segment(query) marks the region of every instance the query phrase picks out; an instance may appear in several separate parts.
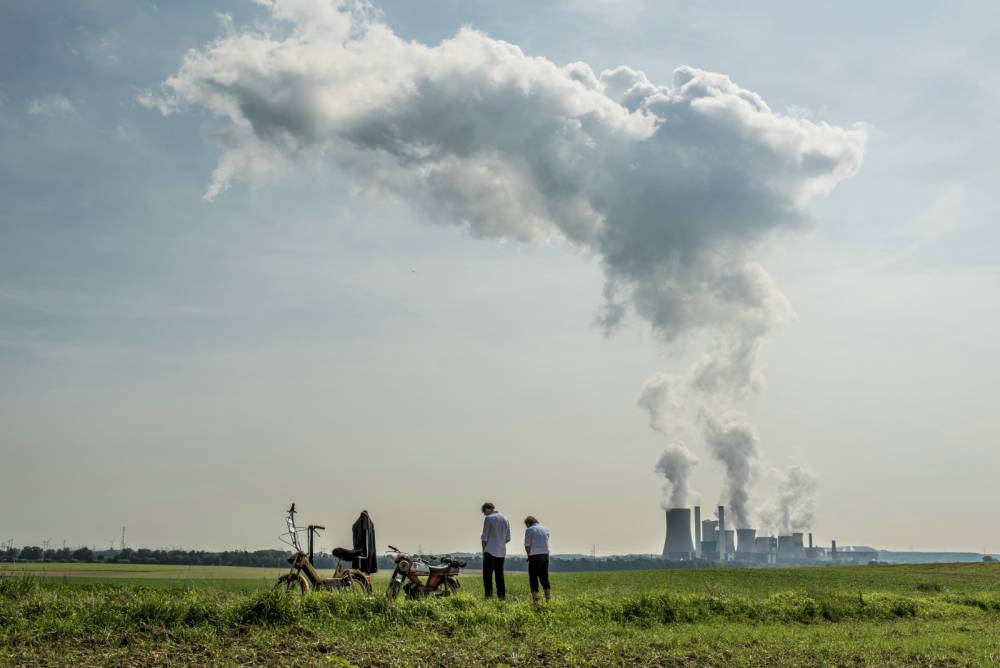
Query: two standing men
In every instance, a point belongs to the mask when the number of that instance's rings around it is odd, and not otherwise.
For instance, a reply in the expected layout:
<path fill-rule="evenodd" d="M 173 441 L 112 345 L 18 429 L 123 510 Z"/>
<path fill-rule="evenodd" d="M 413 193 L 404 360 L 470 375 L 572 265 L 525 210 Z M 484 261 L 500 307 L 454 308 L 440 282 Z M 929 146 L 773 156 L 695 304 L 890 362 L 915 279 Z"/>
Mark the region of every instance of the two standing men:
<path fill-rule="evenodd" d="M 506 545 L 511 540 L 510 527 L 507 518 L 497 511 L 493 503 L 487 502 L 482 505 L 481 510 L 484 516 L 484 523 L 481 539 L 483 555 L 483 572 L 484 590 L 486 598 L 492 598 L 493 582 L 495 576 L 497 595 L 498 599 L 505 599 L 504 563 L 506 554 Z M 537 602 L 539 598 L 539 583 L 544 591 L 546 601 L 550 600 L 551 593 L 548 575 L 549 545 L 549 532 L 531 515 L 525 519 L 526 530 L 524 540 L 525 551 L 528 556 L 529 580 L 533 601 Z"/>

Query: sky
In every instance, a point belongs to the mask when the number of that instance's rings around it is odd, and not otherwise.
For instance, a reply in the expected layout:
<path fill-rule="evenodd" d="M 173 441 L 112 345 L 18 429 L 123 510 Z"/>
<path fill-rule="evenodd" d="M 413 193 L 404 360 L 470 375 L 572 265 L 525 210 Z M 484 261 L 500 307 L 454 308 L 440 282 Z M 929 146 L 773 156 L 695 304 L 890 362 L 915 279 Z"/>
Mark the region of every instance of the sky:
<path fill-rule="evenodd" d="M 212 549 L 280 547 L 284 509 L 295 500 L 303 521 L 327 525 L 325 547 L 349 541 L 349 526 L 362 509 L 370 510 L 380 543 L 430 551 L 476 550 L 485 499 L 516 521 L 531 513 L 551 529 L 554 552 L 659 553 L 671 482 L 656 466 L 664 450 L 692 457 L 684 503 L 729 503 L 745 469 L 749 522 L 777 525 L 791 469 L 812 482 L 794 503 L 818 541 L 898 549 L 1000 551 L 1000 536 L 983 528 L 999 499 L 1000 419 L 995 408 L 1000 291 L 998 203 L 1000 132 L 992 121 L 1000 101 L 1000 52 L 989 32 L 1000 16 L 996 3 L 780 3 L 385 0 L 353 20 L 322 1 L 41 1 L 0 7 L 0 541 L 105 546 L 126 526 L 130 545 Z M 257 52 L 270 39 L 283 49 Z"/>

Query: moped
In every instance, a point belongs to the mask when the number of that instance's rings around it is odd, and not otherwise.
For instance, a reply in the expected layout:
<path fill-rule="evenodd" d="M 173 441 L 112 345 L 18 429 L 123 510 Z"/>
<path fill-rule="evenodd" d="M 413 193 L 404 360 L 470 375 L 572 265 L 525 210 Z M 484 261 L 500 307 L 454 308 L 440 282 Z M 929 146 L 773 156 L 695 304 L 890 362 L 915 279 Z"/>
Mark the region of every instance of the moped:
<path fill-rule="evenodd" d="M 343 562 L 351 563 L 358 558 L 366 558 L 362 551 L 337 547 L 331 553 L 339 560 L 332 577 L 326 578 L 322 577 L 313 564 L 315 536 L 326 527 L 318 525 L 309 525 L 303 529 L 296 526 L 295 521 L 296 510 L 294 502 L 287 512 L 286 519 L 287 531 L 280 539 L 293 548 L 295 553 L 289 559 L 291 566 L 290 572 L 280 577 L 274 587 L 288 592 L 295 591 L 305 594 L 312 589 L 334 589 L 349 590 L 361 593 L 371 593 L 370 575 L 351 567 L 343 567 Z M 303 551 L 297 534 L 303 531 L 307 533 L 307 551 Z"/>
<path fill-rule="evenodd" d="M 408 599 L 412 599 L 431 596 L 446 596 L 457 593 L 460 588 L 460 583 L 457 577 L 465 566 L 465 562 L 457 561 L 445 556 L 436 558 L 442 563 L 438 565 L 428 564 L 428 557 L 404 553 L 394 546 L 388 545 L 389 552 L 395 553 L 394 563 L 395 567 L 389 581 L 387 592 L 388 599 L 396 599 L 402 590 Z"/>

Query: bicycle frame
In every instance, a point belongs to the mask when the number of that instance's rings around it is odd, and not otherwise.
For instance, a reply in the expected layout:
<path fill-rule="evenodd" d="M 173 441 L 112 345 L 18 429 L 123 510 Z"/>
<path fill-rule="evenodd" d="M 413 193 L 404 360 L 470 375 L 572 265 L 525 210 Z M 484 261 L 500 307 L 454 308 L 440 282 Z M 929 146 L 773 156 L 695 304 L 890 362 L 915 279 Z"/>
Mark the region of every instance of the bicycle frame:
<path fill-rule="evenodd" d="M 296 526 L 295 521 L 296 510 L 294 502 L 287 512 L 286 519 L 287 533 L 278 538 L 292 547 L 295 551 L 289 561 L 291 568 L 290 572 L 280 578 L 278 584 L 285 584 L 288 590 L 297 585 L 303 594 L 310 589 L 323 589 L 350 588 L 356 584 L 367 592 L 371 591 L 370 578 L 365 572 L 352 568 L 343 568 L 339 559 L 332 578 L 324 578 L 314 566 L 314 557 L 315 539 L 319 531 L 326 529 L 321 525 L 309 525 L 303 529 Z M 302 531 L 307 532 L 307 551 L 303 551 L 298 534 Z"/>

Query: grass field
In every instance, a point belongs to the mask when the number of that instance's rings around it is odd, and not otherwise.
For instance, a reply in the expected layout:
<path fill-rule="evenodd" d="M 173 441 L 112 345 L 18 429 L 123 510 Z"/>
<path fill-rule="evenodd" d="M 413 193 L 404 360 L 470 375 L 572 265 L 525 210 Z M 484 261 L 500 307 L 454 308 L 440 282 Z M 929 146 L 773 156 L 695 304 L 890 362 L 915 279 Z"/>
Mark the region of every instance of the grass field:
<path fill-rule="evenodd" d="M 390 603 L 383 598 L 384 576 L 376 581 L 376 596 L 319 592 L 305 597 L 273 594 L 269 586 L 279 571 L 245 568 L 121 565 L 4 565 L 7 576 L 0 579 L 0 663 L 20 665 L 495 665 L 812 666 L 816 665 L 971 666 L 1000 665 L 1000 565 L 938 565 L 736 570 L 723 569 L 554 574 L 555 602 L 538 610 L 531 605 L 524 574 L 509 575 L 508 602 L 481 601 L 482 586 L 475 574 L 463 578 L 463 594 L 449 599 Z"/>

